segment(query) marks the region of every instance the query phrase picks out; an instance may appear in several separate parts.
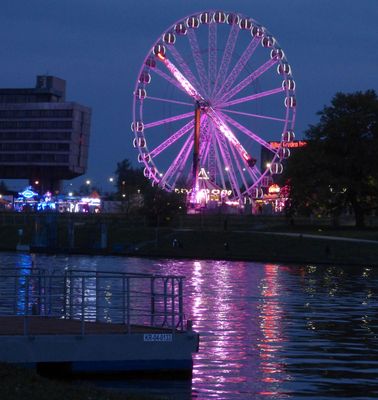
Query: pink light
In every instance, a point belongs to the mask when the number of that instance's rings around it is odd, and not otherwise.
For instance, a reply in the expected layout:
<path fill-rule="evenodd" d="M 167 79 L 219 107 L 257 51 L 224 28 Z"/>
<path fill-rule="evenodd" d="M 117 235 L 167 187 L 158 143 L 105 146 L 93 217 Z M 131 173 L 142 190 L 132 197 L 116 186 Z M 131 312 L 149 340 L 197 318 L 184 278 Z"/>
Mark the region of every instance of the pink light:
<path fill-rule="evenodd" d="M 194 87 L 175 66 L 174 64 L 170 62 L 167 58 L 162 59 L 162 60 L 168 69 L 180 84 L 187 93 L 190 96 L 195 99 L 199 101 L 203 99 Z"/>
<path fill-rule="evenodd" d="M 249 167 L 253 167 L 257 161 L 252 157 L 251 157 L 238 140 L 231 130 L 213 108 L 209 106 L 206 111 L 208 115 L 213 121 L 219 130 L 235 148 L 245 162 Z M 197 101 L 204 101 L 203 97 L 199 94 L 192 84 L 184 76 L 176 67 L 175 65 L 166 58 L 159 57 L 182 87 L 186 92 L 186 93 Z"/>
<path fill-rule="evenodd" d="M 197 204 L 198 204 L 209 201 L 208 200 L 208 196 L 205 190 L 198 190 L 197 192 L 196 190 L 195 199 Z"/>
<path fill-rule="evenodd" d="M 215 124 L 221 133 L 223 133 L 226 138 L 233 144 L 236 149 L 248 166 L 252 166 L 255 164 L 255 160 L 251 157 L 238 140 L 231 130 L 222 119 L 216 112 L 212 107 L 209 107 L 208 114 Z"/>

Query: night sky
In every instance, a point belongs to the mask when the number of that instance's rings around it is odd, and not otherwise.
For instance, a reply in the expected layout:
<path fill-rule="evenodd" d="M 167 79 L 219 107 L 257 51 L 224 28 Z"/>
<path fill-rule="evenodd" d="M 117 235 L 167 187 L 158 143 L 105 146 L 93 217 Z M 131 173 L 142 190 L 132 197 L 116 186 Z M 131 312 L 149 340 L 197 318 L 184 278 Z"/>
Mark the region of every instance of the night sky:
<path fill-rule="evenodd" d="M 73 181 L 74 187 L 78 187 L 88 178 L 97 186 L 109 191 L 108 178 L 113 175 L 118 161 L 128 157 L 136 165 L 137 152 L 132 147 L 132 134 L 129 129 L 132 116 L 132 93 L 141 64 L 157 38 L 176 21 L 188 15 L 209 9 L 220 9 L 242 13 L 253 18 L 268 28 L 281 44 L 292 67 L 297 86 L 297 115 L 296 134 L 299 139 L 309 124 L 317 122 L 316 112 L 326 105 L 337 91 L 350 92 L 358 90 L 377 89 L 378 43 L 378 0 L 277 0 L 263 1 L 241 0 L 9 0 L 1 0 L 0 17 L 0 54 L 1 64 L 0 87 L 34 87 L 36 75 L 48 73 L 67 80 L 67 99 L 92 107 L 92 123 L 88 174 Z"/>

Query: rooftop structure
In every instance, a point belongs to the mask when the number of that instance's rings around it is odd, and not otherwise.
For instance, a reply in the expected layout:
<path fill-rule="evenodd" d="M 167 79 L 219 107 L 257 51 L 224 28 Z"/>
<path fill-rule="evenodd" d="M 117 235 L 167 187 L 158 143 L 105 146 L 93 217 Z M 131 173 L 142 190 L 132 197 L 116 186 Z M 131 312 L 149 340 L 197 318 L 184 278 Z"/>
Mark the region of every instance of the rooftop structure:
<path fill-rule="evenodd" d="M 72 179 L 85 173 L 87 165 L 90 130 L 91 109 L 87 107 L 73 102 L 66 102 L 66 82 L 60 78 L 42 75 L 44 76 L 37 76 L 36 87 L 24 89 L 0 89 L 0 179 L 26 179 L 41 192 L 50 191 L 54 192 L 59 191 L 61 180 Z"/>

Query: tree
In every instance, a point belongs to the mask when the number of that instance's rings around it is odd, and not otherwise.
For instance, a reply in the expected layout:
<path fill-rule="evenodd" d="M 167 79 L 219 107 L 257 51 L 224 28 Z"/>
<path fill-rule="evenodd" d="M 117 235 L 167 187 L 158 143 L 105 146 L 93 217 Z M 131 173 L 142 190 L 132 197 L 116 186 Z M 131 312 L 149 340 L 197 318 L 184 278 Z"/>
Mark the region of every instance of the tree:
<path fill-rule="evenodd" d="M 125 202 L 124 211 L 128 212 L 137 211 L 155 220 L 158 216 L 162 218 L 168 218 L 175 214 L 185 210 L 185 200 L 179 195 L 173 192 L 169 193 L 156 186 L 152 186 L 150 180 L 145 177 L 142 169 L 133 168 L 129 160 L 125 159 L 117 164 L 117 168 L 115 172 L 116 176 L 116 183 L 118 191 L 118 198 Z"/>
<path fill-rule="evenodd" d="M 318 124 L 310 126 L 306 133 L 308 144 L 302 151 L 296 153 L 288 162 L 284 178 L 289 180 L 291 188 L 290 200 L 292 209 L 299 211 L 307 210 L 311 212 L 318 210 L 329 213 L 336 217 L 348 206 L 353 210 L 357 226 L 363 226 L 365 217 L 368 211 L 378 207 L 378 99 L 375 91 L 369 90 L 365 92 L 357 92 L 350 94 L 337 93 L 332 100 L 330 106 L 326 106 L 318 113 L 320 120 Z"/>
<path fill-rule="evenodd" d="M 186 210 L 186 195 L 180 194 L 173 192 L 167 192 L 158 187 L 149 186 L 144 192 L 144 204 L 141 213 L 149 218 L 151 222 L 155 223 L 159 220 L 160 225 L 165 220 L 170 220 L 175 215 L 184 213 Z"/>
<path fill-rule="evenodd" d="M 148 180 L 144 177 L 142 168 L 133 168 L 129 160 L 125 159 L 122 161 L 117 163 L 117 168 L 115 172 L 116 176 L 116 182 L 117 190 L 119 195 L 136 193 L 137 191 L 142 189 L 148 185 Z"/>
<path fill-rule="evenodd" d="M 3 194 L 7 192 L 8 190 L 7 186 L 4 181 L 0 181 L 0 194 Z"/>
<path fill-rule="evenodd" d="M 134 210 L 135 211 L 141 207 L 142 198 L 145 188 L 149 186 L 148 180 L 144 177 L 142 169 L 132 167 L 131 163 L 127 158 L 122 161 L 117 163 L 117 167 L 115 172 L 116 178 L 117 195 L 116 197 L 124 202 L 123 210 L 128 213 Z"/>

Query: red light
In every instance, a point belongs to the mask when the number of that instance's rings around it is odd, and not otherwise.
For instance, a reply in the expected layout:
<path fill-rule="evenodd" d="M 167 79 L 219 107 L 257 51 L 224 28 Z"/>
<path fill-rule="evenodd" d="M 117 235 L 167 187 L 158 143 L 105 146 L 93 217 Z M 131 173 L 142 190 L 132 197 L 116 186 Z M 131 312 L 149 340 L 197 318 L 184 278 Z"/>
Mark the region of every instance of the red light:
<path fill-rule="evenodd" d="M 278 141 L 269 142 L 269 145 L 274 149 L 278 149 L 282 144 L 282 147 L 293 148 L 298 148 L 303 147 L 307 145 L 307 142 L 305 141 L 297 140 L 299 141 L 285 142 L 277 142 Z"/>

